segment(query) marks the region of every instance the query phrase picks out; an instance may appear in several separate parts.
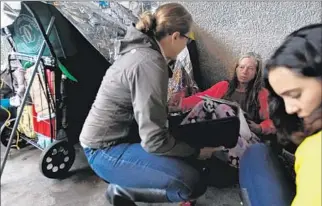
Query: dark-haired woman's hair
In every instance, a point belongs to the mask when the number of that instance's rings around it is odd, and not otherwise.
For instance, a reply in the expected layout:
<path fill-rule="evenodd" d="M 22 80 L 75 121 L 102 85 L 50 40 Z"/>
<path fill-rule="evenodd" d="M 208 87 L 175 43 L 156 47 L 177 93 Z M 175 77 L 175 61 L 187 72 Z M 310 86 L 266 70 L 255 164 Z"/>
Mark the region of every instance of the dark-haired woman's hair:
<path fill-rule="evenodd" d="M 294 132 L 300 132 L 304 130 L 303 125 L 303 120 L 299 118 L 296 114 L 286 114 L 285 105 L 283 99 L 276 94 L 268 82 L 268 72 L 278 67 L 285 67 L 301 75 L 309 77 L 315 77 L 321 79 L 322 71 L 322 24 L 313 24 L 299 29 L 293 32 L 288 36 L 286 38 L 282 44 L 274 53 L 268 61 L 265 67 L 264 75 L 266 87 L 270 93 L 269 101 L 270 109 L 270 116 L 275 126 L 280 137 L 283 137 L 282 141 L 288 141 Z M 301 142 L 298 139 L 297 142 Z"/>
<path fill-rule="evenodd" d="M 255 77 L 248 83 L 246 90 L 246 97 L 245 101 L 246 107 L 246 112 L 251 112 L 255 115 L 255 119 L 259 119 L 259 110 L 260 106 L 259 102 L 258 95 L 261 90 L 263 86 L 262 66 L 263 66 L 262 60 L 261 56 L 253 52 L 249 52 L 244 54 L 239 58 L 234 70 L 234 75 L 231 81 L 229 81 L 229 86 L 228 90 L 226 94 L 223 98 L 225 99 L 229 99 L 238 87 L 239 83 L 236 70 L 239 65 L 239 63 L 242 59 L 247 58 L 253 58 L 256 62 L 257 64 Z"/>

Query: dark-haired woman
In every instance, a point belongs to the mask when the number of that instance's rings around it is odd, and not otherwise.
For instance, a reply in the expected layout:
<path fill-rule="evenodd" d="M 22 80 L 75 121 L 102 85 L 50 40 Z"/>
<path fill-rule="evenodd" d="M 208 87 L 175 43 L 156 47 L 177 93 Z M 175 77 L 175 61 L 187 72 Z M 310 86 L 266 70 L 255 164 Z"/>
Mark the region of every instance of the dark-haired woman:
<path fill-rule="evenodd" d="M 248 149 L 241 160 L 240 167 L 240 183 L 245 203 L 248 203 L 253 206 L 282 206 L 286 205 L 299 206 L 307 205 L 314 206 L 321 206 L 322 191 L 321 188 L 322 178 L 321 170 L 322 164 L 321 151 L 322 143 L 321 139 L 322 119 L 321 111 L 322 99 L 322 24 L 314 24 L 302 28 L 290 34 L 275 52 L 268 62 L 266 75 L 267 87 L 271 94 L 270 100 L 271 108 L 271 117 L 277 130 L 278 135 L 298 145 L 295 154 L 295 164 L 294 168 L 296 176 L 295 184 L 288 179 L 282 166 L 275 155 L 270 148 L 262 144 L 255 145 Z"/>

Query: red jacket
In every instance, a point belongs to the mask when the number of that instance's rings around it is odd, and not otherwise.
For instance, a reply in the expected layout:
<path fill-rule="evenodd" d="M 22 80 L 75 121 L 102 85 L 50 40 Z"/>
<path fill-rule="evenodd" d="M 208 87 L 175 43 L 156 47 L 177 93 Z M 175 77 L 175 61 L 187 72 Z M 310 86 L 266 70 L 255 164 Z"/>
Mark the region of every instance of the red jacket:
<path fill-rule="evenodd" d="M 216 84 L 210 88 L 202 92 L 201 92 L 189 97 L 183 98 L 181 104 L 181 108 L 189 109 L 193 107 L 199 102 L 203 100 L 197 96 L 201 96 L 206 95 L 216 98 L 221 98 L 225 95 L 228 90 L 229 84 L 229 82 L 225 81 L 221 81 Z M 260 107 L 260 112 L 259 110 L 260 117 L 262 121 L 260 124 L 262 131 L 262 133 L 266 135 L 269 134 L 275 133 L 275 128 L 272 121 L 269 117 L 268 95 L 269 95 L 268 91 L 264 88 L 259 92 L 258 96 Z"/>

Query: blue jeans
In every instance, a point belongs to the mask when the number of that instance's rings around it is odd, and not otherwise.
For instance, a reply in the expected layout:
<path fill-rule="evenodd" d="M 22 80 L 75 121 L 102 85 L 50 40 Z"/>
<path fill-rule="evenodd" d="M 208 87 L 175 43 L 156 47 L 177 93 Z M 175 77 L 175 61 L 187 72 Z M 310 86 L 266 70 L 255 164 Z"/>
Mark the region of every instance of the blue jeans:
<path fill-rule="evenodd" d="M 284 168 L 279 161 L 276 154 L 272 151 L 270 147 L 264 144 L 255 144 L 250 147 L 244 154 L 240 161 L 239 180 L 244 203 L 253 206 L 285 206 L 290 205 L 294 197 L 295 193 L 295 183 L 291 181 L 287 176 Z"/>
<path fill-rule="evenodd" d="M 132 144 L 124 143 L 109 148 L 101 149 L 95 149 L 85 148 L 84 151 L 90 165 L 97 175 L 106 181 L 112 183 L 125 187 L 138 188 L 144 188 L 165 189 L 169 202 L 177 202 L 190 200 L 202 195 L 206 190 L 206 186 L 201 178 L 199 170 L 182 159 L 171 157 L 153 155 L 144 150 L 139 143 Z"/>

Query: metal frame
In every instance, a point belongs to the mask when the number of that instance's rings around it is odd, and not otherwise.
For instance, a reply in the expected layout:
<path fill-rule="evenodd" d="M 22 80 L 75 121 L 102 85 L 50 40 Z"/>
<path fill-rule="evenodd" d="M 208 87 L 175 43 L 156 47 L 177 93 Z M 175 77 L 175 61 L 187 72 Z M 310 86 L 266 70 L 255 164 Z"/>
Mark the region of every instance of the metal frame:
<path fill-rule="evenodd" d="M 24 106 L 25 106 L 26 102 L 28 96 L 37 71 L 41 73 L 41 71 L 38 67 L 42 58 L 43 53 L 47 44 L 48 40 L 47 36 L 50 34 L 52 29 L 54 25 L 55 17 L 51 17 L 48 27 L 44 36 L 44 39 L 41 45 L 40 50 L 35 60 L 35 64 L 32 70 L 31 76 L 28 82 L 26 90 L 21 103 L 20 108 L 18 111 L 17 117 L 12 130 L 11 133 L 5 153 L 4 158 L 1 165 L 0 176 L 1 177 L 3 173 L 5 166 L 11 147 L 10 145 L 12 144 L 15 132 L 17 131 L 17 128 L 21 118 Z M 42 28 L 39 24 L 40 29 L 42 30 Z M 29 7 L 25 5 L 27 8 Z M 49 45 L 48 43 L 48 47 L 50 47 Z"/>

